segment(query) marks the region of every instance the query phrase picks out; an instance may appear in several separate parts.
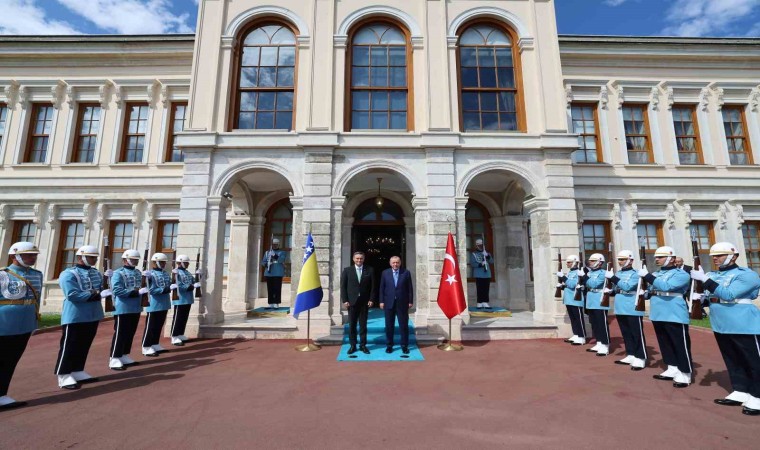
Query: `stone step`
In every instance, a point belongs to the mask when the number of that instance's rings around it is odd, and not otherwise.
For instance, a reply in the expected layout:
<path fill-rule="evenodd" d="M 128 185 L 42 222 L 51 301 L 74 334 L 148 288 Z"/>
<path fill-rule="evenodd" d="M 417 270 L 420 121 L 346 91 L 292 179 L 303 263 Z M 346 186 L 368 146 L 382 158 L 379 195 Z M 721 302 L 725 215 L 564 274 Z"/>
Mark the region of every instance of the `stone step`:
<path fill-rule="evenodd" d="M 506 320 L 485 320 L 472 322 L 462 327 L 462 339 L 466 341 L 471 340 L 507 340 L 530 339 L 551 339 L 559 337 L 558 327 L 553 325 L 533 324 L 528 324 Z"/>

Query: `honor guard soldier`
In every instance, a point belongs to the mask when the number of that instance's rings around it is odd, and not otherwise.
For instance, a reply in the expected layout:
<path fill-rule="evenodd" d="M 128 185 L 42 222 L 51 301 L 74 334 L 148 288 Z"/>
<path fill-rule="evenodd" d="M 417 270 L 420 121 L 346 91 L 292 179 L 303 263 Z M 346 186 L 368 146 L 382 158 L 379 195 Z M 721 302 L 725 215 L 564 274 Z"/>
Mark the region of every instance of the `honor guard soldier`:
<path fill-rule="evenodd" d="M 760 311 L 752 302 L 758 295 L 760 288 L 760 276 L 748 268 L 737 266 L 738 251 L 732 243 L 722 242 L 711 246 L 710 253 L 714 264 L 718 269 L 705 275 L 701 268 L 691 271 L 691 278 L 703 282 L 706 296 L 710 303 L 710 321 L 721 353 L 726 364 L 733 390 L 726 398 L 714 400 L 717 404 L 731 406 L 743 405 L 743 414 L 756 416 L 760 414 Z M 700 294 L 694 294 L 691 301 L 699 301 Z"/>
<path fill-rule="evenodd" d="M 605 276 L 614 284 L 613 293 L 615 297 L 614 310 L 617 321 L 620 327 L 624 342 L 626 354 L 624 358 L 614 362 L 617 364 L 630 365 L 633 371 L 643 370 L 647 359 L 645 338 L 643 331 L 643 320 L 644 312 L 635 310 L 639 281 L 639 275 L 633 268 L 634 254 L 628 250 L 618 252 L 617 261 L 620 269 L 616 275 L 611 271 L 606 271 Z"/>
<path fill-rule="evenodd" d="M 11 245 L 9 255 L 14 259 L 10 266 L 0 270 L 0 410 L 24 406 L 27 402 L 19 402 L 7 395 L 10 383 L 16 367 L 26 347 L 32 333 L 37 327 L 38 313 L 40 305 L 40 294 L 42 286 L 43 273 L 32 268 L 36 262 L 39 252 L 34 244 L 27 242 L 18 242 Z"/>
<path fill-rule="evenodd" d="M 483 239 L 475 239 L 476 249 L 470 255 L 470 264 L 472 268 L 472 275 L 475 279 L 476 284 L 477 308 L 482 308 L 491 309 L 489 295 L 490 286 L 492 275 L 492 271 L 490 265 L 492 261 L 492 257 L 484 248 Z"/>
<path fill-rule="evenodd" d="M 285 274 L 285 265 L 287 258 L 287 252 L 280 250 L 280 239 L 274 238 L 270 249 L 265 255 L 260 265 L 265 268 L 264 275 L 267 281 L 267 288 L 268 304 L 267 309 L 277 309 L 281 302 L 282 281 Z"/>
<path fill-rule="evenodd" d="M 560 271 L 557 275 L 560 281 L 559 287 L 563 288 L 562 294 L 563 302 L 566 306 L 570 320 L 573 336 L 564 341 L 576 346 L 586 344 L 586 337 L 585 320 L 583 316 L 583 299 L 575 300 L 575 292 L 579 279 L 579 269 L 580 261 L 577 255 L 571 255 L 566 258 L 566 265 L 569 270 L 566 275 Z"/>
<path fill-rule="evenodd" d="M 654 327 L 663 360 L 667 366 L 667 370 L 660 374 L 652 377 L 661 380 L 673 380 L 673 387 L 684 388 L 691 384 L 692 360 L 689 330 L 689 311 L 683 297 L 684 293 L 688 290 L 690 282 L 689 274 L 675 266 L 675 250 L 667 245 L 659 248 L 655 251 L 655 264 L 661 268 L 652 274 L 644 267 L 638 271 L 640 277 L 649 285 L 650 301 L 650 318 Z"/>
<path fill-rule="evenodd" d="M 587 273 L 582 277 L 581 282 L 586 286 L 586 309 L 588 313 L 593 333 L 597 343 L 591 348 L 586 350 L 589 352 L 596 352 L 598 356 L 607 356 L 609 353 L 609 331 L 607 317 L 609 307 L 601 306 L 601 302 L 605 281 L 605 277 L 606 271 L 602 269 L 605 259 L 603 255 L 599 253 L 594 253 L 589 257 L 588 264 L 588 269 L 584 268 Z"/>
<path fill-rule="evenodd" d="M 142 310 L 141 301 L 141 273 L 137 266 L 140 260 L 140 254 L 137 250 L 131 249 L 125 251 L 122 255 L 123 266 L 114 272 L 111 283 L 114 299 L 115 308 L 114 317 L 114 335 L 112 340 L 109 364 L 110 369 L 120 371 L 138 363 L 129 356 Z"/>
<path fill-rule="evenodd" d="M 170 295 L 171 280 L 169 274 L 164 271 L 168 261 L 168 257 L 163 253 L 156 253 L 151 257 L 152 267 L 146 275 L 148 280 L 150 299 L 150 304 L 146 309 L 147 315 L 145 329 L 142 344 L 142 353 L 146 356 L 156 357 L 161 352 L 167 351 L 159 343 L 161 332 L 167 316 L 167 313 L 171 306 Z"/>
<path fill-rule="evenodd" d="M 63 271 L 59 276 L 59 284 L 63 291 L 64 298 L 61 322 L 63 327 L 59 353 L 55 369 L 58 380 L 59 387 L 66 389 L 79 389 L 80 384 L 99 381 L 90 375 L 84 370 L 89 351 L 96 334 L 99 323 L 104 317 L 104 313 L 101 299 L 113 294 L 110 290 L 101 291 L 104 276 L 95 268 L 99 255 L 98 247 L 86 245 L 78 249 L 74 266 Z"/>
<path fill-rule="evenodd" d="M 179 255 L 176 262 L 176 266 L 173 270 L 176 276 L 175 283 L 169 287 L 172 289 L 176 289 L 178 294 L 179 300 L 173 300 L 173 320 L 171 330 L 172 344 L 176 346 L 183 346 L 187 338 L 184 334 L 190 311 L 191 306 L 194 302 L 194 289 L 200 287 L 200 282 L 196 283 L 193 276 L 188 270 L 190 259 L 188 255 Z"/>

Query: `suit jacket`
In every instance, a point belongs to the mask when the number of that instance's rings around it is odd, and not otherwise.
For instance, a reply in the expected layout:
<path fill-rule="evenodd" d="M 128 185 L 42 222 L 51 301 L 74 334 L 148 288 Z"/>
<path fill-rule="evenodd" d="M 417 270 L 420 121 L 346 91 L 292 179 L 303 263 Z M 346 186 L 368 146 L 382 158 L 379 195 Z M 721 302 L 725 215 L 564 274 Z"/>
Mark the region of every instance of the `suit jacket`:
<path fill-rule="evenodd" d="M 398 281 L 394 287 L 393 270 L 394 269 L 390 268 L 383 271 L 381 277 L 379 291 L 379 302 L 384 304 L 384 310 L 390 310 L 394 309 L 397 302 L 407 305 L 413 303 L 413 284 L 411 274 L 409 271 L 403 268 L 399 268 Z"/>
<path fill-rule="evenodd" d="M 352 307 L 358 303 L 365 305 L 371 300 L 374 300 L 374 294 L 376 291 L 376 282 L 373 269 L 365 264 L 362 269 L 362 278 L 359 282 L 356 272 L 356 266 L 352 265 L 343 269 L 341 276 L 341 288 L 340 290 L 342 303 L 348 302 Z"/>

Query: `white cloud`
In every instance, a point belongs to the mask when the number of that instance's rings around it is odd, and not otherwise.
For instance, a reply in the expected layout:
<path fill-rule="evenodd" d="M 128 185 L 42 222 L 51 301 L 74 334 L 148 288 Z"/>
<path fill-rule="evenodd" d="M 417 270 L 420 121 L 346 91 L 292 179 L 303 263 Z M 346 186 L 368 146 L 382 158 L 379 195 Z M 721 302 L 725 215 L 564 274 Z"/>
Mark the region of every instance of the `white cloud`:
<path fill-rule="evenodd" d="M 760 1 L 756 0 L 676 0 L 666 11 L 665 21 L 669 24 L 660 32 L 665 35 L 686 36 L 741 35 L 745 35 L 746 31 L 736 29 L 737 23 L 751 15 L 760 8 Z"/>
<path fill-rule="evenodd" d="M 81 33 L 66 22 L 47 18 L 44 10 L 38 6 L 34 0 L 0 0 L 0 34 L 9 35 L 15 34 L 20 35 L 68 35 Z"/>
<path fill-rule="evenodd" d="M 628 0 L 604 0 L 603 3 L 609 6 L 616 7 L 614 6 L 618 6 L 626 2 Z"/>
<path fill-rule="evenodd" d="M 177 15 L 171 11 L 171 2 L 167 0 L 56 0 L 72 11 L 93 23 L 98 27 L 104 30 L 121 34 L 152 34 L 175 33 L 189 33 L 193 32 L 192 24 L 188 24 L 189 13 Z"/>

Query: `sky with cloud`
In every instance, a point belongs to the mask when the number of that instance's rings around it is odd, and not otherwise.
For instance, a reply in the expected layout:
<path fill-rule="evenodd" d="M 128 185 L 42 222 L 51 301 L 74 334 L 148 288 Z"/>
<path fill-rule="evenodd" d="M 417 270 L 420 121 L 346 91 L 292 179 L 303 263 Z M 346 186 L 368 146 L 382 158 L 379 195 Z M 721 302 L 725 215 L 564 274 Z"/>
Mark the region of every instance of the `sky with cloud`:
<path fill-rule="evenodd" d="M 555 0 L 559 32 L 563 34 L 641 35 L 760 37 L 760 0 Z M 0 34 L 42 35 L 47 34 L 138 34 L 193 33 L 196 24 L 198 0 L 0 0 Z"/>

